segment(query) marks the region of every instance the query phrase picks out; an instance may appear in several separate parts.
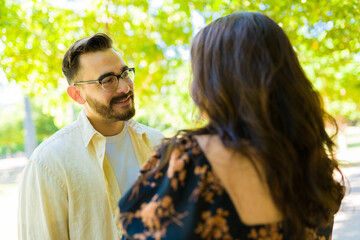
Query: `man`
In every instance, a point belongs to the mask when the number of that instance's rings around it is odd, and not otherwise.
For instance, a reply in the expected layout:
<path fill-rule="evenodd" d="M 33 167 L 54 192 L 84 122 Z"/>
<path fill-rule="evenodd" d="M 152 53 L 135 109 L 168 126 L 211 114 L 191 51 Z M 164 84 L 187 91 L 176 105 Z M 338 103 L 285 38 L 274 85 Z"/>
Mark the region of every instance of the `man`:
<path fill-rule="evenodd" d="M 106 34 L 96 34 L 91 37 L 84 38 L 75 42 L 67 51 L 63 59 L 62 70 L 69 83 L 67 90 L 68 95 L 76 102 L 83 105 L 83 109 L 80 113 L 77 120 L 60 130 L 41 144 L 33 153 L 23 173 L 20 188 L 18 220 L 19 239 L 34 239 L 38 240 L 53 239 L 119 239 L 120 235 L 116 226 L 116 208 L 118 200 L 135 181 L 140 167 L 150 156 L 153 146 L 157 145 L 163 136 L 160 132 L 140 124 L 131 119 L 135 114 L 134 101 L 134 83 L 135 69 L 127 66 L 122 58 L 112 47 L 112 41 Z"/>

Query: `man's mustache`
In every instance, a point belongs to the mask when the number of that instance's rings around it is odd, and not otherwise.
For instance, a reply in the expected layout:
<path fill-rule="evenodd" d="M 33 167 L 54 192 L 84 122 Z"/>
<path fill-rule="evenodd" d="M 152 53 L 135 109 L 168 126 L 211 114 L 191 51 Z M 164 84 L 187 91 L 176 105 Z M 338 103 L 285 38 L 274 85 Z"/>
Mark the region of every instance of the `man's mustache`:
<path fill-rule="evenodd" d="M 123 100 L 129 97 L 131 97 L 132 100 L 134 96 L 133 91 L 130 90 L 128 93 L 118 96 L 115 97 L 111 99 L 110 104 L 110 105 Z"/>

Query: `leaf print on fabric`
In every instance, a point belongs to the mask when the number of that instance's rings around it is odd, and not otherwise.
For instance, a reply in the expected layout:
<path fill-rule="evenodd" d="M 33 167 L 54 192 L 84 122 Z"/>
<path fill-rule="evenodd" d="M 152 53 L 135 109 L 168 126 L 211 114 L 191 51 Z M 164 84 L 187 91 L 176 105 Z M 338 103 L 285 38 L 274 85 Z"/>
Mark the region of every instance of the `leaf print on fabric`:
<path fill-rule="evenodd" d="M 161 240 L 165 234 L 166 230 L 164 229 L 160 230 L 158 230 L 153 232 L 145 231 L 143 232 L 145 233 L 140 233 L 134 234 L 133 239 L 140 240 L 145 240 L 149 238 L 147 237 L 151 237 L 155 239 L 156 240 Z"/>
<path fill-rule="evenodd" d="M 169 161 L 161 170 L 153 172 L 149 178 L 142 180 L 127 193 L 120 202 L 120 217 L 119 228 L 123 230 L 125 239 L 192 239 L 265 240 L 285 240 L 292 239 L 285 235 L 282 223 L 252 226 L 248 226 L 241 222 L 229 197 L 205 156 L 199 147 L 195 137 L 177 138 L 177 145 L 173 153 L 171 167 Z M 308 230 L 306 240 L 330 240 L 332 225 L 328 228 Z M 155 152 L 142 169 L 144 174 L 148 174 L 159 166 L 161 154 Z M 137 194 L 135 198 L 133 193 Z"/>
<path fill-rule="evenodd" d="M 142 233 L 136 233 L 137 238 L 141 239 L 145 239 L 150 236 L 155 239 L 159 239 L 163 238 L 166 234 L 166 229 L 169 224 L 174 223 L 180 226 L 183 226 L 181 219 L 188 215 L 188 212 L 180 213 L 176 212 L 173 202 L 171 197 L 167 196 L 160 198 L 157 194 L 153 196 L 150 202 L 142 204 L 139 210 L 133 213 L 130 212 L 126 213 L 120 214 L 120 222 L 121 228 L 126 229 L 127 225 L 131 224 L 132 220 L 135 218 L 141 219 L 141 223 L 142 222 L 146 230 Z"/>
<path fill-rule="evenodd" d="M 143 173 L 146 172 L 158 166 L 159 164 L 159 157 L 157 152 L 153 152 L 151 157 L 142 165 L 140 170 L 142 174 Z"/>
<path fill-rule="evenodd" d="M 255 228 L 255 227 L 251 229 L 249 235 L 248 233 L 248 237 L 249 239 L 258 240 L 282 240 L 284 236 L 279 232 L 279 228 L 281 228 L 281 224 L 277 223 L 273 223 L 275 224 L 264 225 L 264 226 L 259 228 Z"/>
<path fill-rule="evenodd" d="M 142 178 L 148 172 L 157 167 L 160 163 L 157 152 L 153 152 L 153 153 L 149 160 L 145 162 L 141 168 L 140 173 L 138 179 Z M 129 196 L 129 201 L 138 196 L 141 185 L 145 187 L 148 186 L 155 188 L 156 186 L 156 182 L 154 181 L 150 181 L 146 178 L 142 180 L 133 185 L 130 197 Z M 155 171 L 154 178 L 155 180 L 160 178 L 164 175 L 161 171 L 157 171 L 156 173 Z"/>
<path fill-rule="evenodd" d="M 328 239 L 324 236 L 319 236 L 317 233 L 317 229 L 310 229 L 308 228 L 306 229 L 307 239 L 312 240 L 331 240 L 331 235 Z"/>
<path fill-rule="evenodd" d="M 149 186 L 153 188 L 157 187 L 156 186 L 156 183 L 154 182 L 149 181 L 146 179 L 144 180 L 139 183 L 134 184 L 131 190 L 131 193 L 128 199 L 128 201 L 132 201 L 133 199 L 138 197 L 139 195 L 140 188 L 143 187 Z"/>
<path fill-rule="evenodd" d="M 116 209 L 116 214 L 115 212 L 116 216 L 116 222 L 115 222 L 118 229 L 121 230 L 122 230 L 122 225 L 120 221 L 120 209 L 118 206 Z"/>
<path fill-rule="evenodd" d="M 185 165 L 189 162 L 189 158 L 186 152 L 182 151 L 178 148 L 175 148 L 172 152 L 170 156 L 169 164 L 167 172 L 167 176 L 171 181 L 171 186 L 175 191 L 177 190 L 179 185 L 184 186 L 185 182 L 184 181 L 186 176 L 186 172 Z"/>
<path fill-rule="evenodd" d="M 190 201 L 191 200 L 197 201 L 199 196 L 201 196 L 205 201 L 209 203 L 213 203 L 215 199 L 213 199 L 215 195 L 219 196 L 222 195 L 224 190 L 215 174 L 211 171 L 209 169 L 208 165 L 205 165 L 201 166 L 196 166 L 194 170 L 194 174 L 200 176 L 200 180 L 198 182 L 198 187 L 196 187 L 190 197 Z"/>
<path fill-rule="evenodd" d="M 196 141 L 194 136 L 190 136 L 192 137 L 185 137 L 177 139 L 177 143 L 180 145 L 178 146 L 184 150 L 181 151 L 186 151 L 190 150 L 189 154 L 190 153 L 192 155 L 196 155 L 202 152 L 201 149 Z"/>
<path fill-rule="evenodd" d="M 196 226 L 195 232 L 200 235 L 202 239 L 226 239 L 228 240 L 233 239 L 229 232 L 229 227 L 227 221 L 227 217 L 229 216 L 229 212 L 220 208 L 216 210 L 216 214 L 212 215 L 211 211 L 206 211 L 201 214 L 201 219 L 198 223 L 197 228 Z"/>

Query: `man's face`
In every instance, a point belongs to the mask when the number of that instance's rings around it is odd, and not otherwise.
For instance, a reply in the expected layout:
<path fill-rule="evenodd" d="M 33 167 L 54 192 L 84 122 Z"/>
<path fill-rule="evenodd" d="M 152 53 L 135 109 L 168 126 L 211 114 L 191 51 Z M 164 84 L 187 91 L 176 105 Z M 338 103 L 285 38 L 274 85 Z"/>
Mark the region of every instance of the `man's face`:
<path fill-rule="evenodd" d="M 96 115 L 104 120 L 117 121 L 124 121 L 130 119 L 135 115 L 134 100 L 134 86 L 132 82 L 120 78 L 118 87 L 114 91 L 108 92 L 103 89 L 100 84 L 90 84 L 78 86 L 83 97 L 86 100 L 85 107 L 91 115 Z M 79 77 L 79 81 L 97 80 L 102 75 L 110 73 L 118 75 L 124 71 L 127 67 L 120 55 L 114 49 L 106 49 L 108 50 L 84 54 L 80 56 L 80 67 L 78 75 Z"/>

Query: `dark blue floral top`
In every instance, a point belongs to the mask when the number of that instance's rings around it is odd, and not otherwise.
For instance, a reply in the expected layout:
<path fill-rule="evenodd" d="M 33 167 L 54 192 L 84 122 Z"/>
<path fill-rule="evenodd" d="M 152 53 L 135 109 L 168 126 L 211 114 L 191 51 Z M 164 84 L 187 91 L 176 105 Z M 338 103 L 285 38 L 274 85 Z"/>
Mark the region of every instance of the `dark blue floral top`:
<path fill-rule="evenodd" d="M 194 137 L 178 139 L 182 144 L 171 153 L 169 162 L 162 170 L 157 172 L 149 178 L 132 187 L 120 201 L 119 206 L 121 210 L 118 227 L 124 231 L 123 239 L 215 239 L 268 240 L 284 240 L 289 239 L 283 232 L 281 222 L 264 225 L 249 226 L 242 223 L 230 198 L 212 170 L 211 166 Z M 308 239 L 315 240 L 331 240 L 332 225 L 327 228 L 317 231 L 312 229 L 308 230 Z M 142 168 L 140 175 L 145 174 L 159 164 L 159 153 L 155 153 Z"/>

